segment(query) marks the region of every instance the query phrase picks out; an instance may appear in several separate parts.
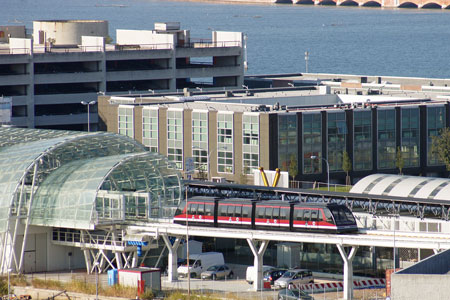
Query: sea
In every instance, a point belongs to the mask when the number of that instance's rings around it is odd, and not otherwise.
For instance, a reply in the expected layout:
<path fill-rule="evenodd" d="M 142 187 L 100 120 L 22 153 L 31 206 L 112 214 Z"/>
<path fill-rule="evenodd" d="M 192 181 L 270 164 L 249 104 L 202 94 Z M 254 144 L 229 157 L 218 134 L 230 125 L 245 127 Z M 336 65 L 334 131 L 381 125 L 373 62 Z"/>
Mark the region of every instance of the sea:
<path fill-rule="evenodd" d="M 238 4 L 234 3 L 150 0 L 0 0 L 0 25 L 25 25 L 31 30 L 33 20 L 90 19 L 100 19 L 109 21 L 110 36 L 115 39 L 115 29 L 153 29 L 154 22 L 180 22 L 182 29 L 191 30 L 191 38 L 211 39 L 211 30 L 244 32 L 247 36 L 248 75 L 263 74 L 297 73 L 306 71 L 305 52 L 308 52 L 308 72 L 321 73 L 444 78 L 450 78 L 450 10 L 424 9 L 391 9 L 354 7 L 312 6 L 285 4 Z"/>

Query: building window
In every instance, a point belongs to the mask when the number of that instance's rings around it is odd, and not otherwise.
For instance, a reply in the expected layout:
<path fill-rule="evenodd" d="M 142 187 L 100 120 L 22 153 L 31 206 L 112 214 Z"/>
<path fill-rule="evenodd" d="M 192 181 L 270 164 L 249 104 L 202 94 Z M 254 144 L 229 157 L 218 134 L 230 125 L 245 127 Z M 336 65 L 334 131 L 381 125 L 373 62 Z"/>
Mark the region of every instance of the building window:
<path fill-rule="evenodd" d="M 118 133 L 129 137 L 134 138 L 134 108 L 133 106 L 129 106 L 119 105 L 118 110 Z"/>
<path fill-rule="evenodd" d="M 401 108 L 401 148 L 404 167 L 419 167 L 420 145 L 420 125 L 419 108 L 418 107 L 414 108 Z"/>
<path fill-rule="evenodd" d="M 368 170 L 372 169 L 372 123 L 371 110 L 364 111 L 354 111 L 354 160 L 353 164 L 354 166 L 353 170 Z"/>
<path fill-rule="evenodd" d="M 438 159 L 437 155 L 431 152 L 432 138 L 434 136 L 440 136 L 440 131 L 444 128 L 445 124 L 445 110 L 443 106 L 427 106 L 427 165 L 440 165 L 443 163 Z"/>
<path fill-rule="evenodd" d="M 396 132 L 395 128 L 396 118 L 395 109 L 382 110 L 381 108 L 378 112 L 377 122 L 378 130 L 377 144 L 378 164 L 378 169 L 386 169 L 395 168 L 396 162 Z"/>
<path fill-rule="evenodd" d="M 143 108 L 142 133 L 142 141 L 145 146 L 148 147 L 150 152 L 158 152 L 158 109 L 147 108 Z"/>
<path fill-rule="evenodd" d="M 303 113 L 303 156 L 304 160 L 303 167 L 303 173 L 308 174 L 321 173 L 322 160 L 318 158 L 322 158 L 322 140 L 321 127 L 322 119 L 320 113 L 313 113 L 307 114 Z M 312 156 L 316 156 L 318 159 L 311 159 Z"/>
<path fill-rule="evenodd" d="M 183 169 L 183 111 L 179 110 L 167 110 L 167 131 L 168 159 L 174 162 L 177 169 Z"/>
<path fill-rule="evenodd" d="M 227 173 L 233 173 L 233 113 L 217 113 L 217 125 L 218 129 L 217 144 L 217 166 L 218 172 Z"/>
<path fill-rule="evenodd" d="M 244 114 L 242 123 L 243 133 L 243 174 L 252 174 L 253 170 L 258 168 L 259 164 L 259 114 Z"/>
<path fill-rule="evenodd" d="M 195 169 L 201 171 L 208 172 L 208 111 L 195 111 L 195 109 L 192 113 L 192 154 L 194 159 Z"/>
<path fill-rule="evenodd" d="M 283 115 L 278 115 L 278 165 L 282 171 L 289 171 L 290 164 L 294 163 L 298 165 L 298 147 L 297 134 L 298 130 L 297 121 L 297 114 L 285 114 Z"/>
<path fill-rule="evenodd" d="M 348 130 L 347 129 L 345 112 L 328 112 L 327 115 L 327 132 L 328 160 L 330 171 L 338 171 L 342 170 L 343 154 L 346 149 L 346 142 Z"/>

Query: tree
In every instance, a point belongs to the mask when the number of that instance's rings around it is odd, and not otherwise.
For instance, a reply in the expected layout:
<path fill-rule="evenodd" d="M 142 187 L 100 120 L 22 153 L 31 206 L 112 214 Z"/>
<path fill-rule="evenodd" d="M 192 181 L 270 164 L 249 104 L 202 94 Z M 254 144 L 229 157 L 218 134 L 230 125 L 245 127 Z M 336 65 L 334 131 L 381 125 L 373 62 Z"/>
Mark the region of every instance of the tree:
<path fill-rule="evenodd" d="M 346 185 L 350 185 L 351 183 L 350 176 L 349 178 L 349 173 L 352 169 L 352 163 L 350 158 L 347 152 L 345 150 L 343 153 L 342 168 L 346 173 Z"/>
<path fill-rule="evenodd" d="M 444 163 L 447 169 L 447 171 L 450 171 L 450 130 L 447 126 L 440 131 L 440 135 L 436 136 L 432 136 L 432 142 L 431 153 L 437 156 L 438 159 Z"/>
<path fill-rule="evenodd" d="M 396 163 L 395 161 L 396 166 L 399 170 L 399 174 L 402 175 L 403 175 L 402 170 L 404 166 L 404 161 L 402 152 L 400 147 L 397 147 L 396 156 Z"/>
<path fill-rule="evenodd" d="M 288 169 L 289 174 L 292 178 L 292 180 L 295 180 L 295 178 L 298 174 L 298 163 L 297 158 L 295 154 L 292 154 L 290 158 L 289 165 L 289 171 Z"/>

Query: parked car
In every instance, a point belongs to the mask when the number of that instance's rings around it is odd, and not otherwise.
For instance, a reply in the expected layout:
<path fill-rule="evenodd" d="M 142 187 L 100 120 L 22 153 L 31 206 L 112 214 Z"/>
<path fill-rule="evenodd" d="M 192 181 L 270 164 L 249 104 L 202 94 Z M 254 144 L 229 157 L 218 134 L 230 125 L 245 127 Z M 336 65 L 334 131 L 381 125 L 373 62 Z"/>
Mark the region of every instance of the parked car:
<path fill-rule="evenodd" d="M 204 279 L 210 279 L 214 280 L 222 278 L 226 278 L 230 279 L 233 278 L 233 271 L 226 265 L 216 265 L 210 267 L 205 271 L 201 273 L 201 278 Z"/>
<path fill-rule="evenodd" d="M 253 284 L 254 280 L 255 277 L 256 279 L 256 273 L 254 267 L 255 266 L 249 266 L 246 271 L 246 280 L 249 284 Z M 270 270 L 275 269 L 276 268 L 272 266 L 263 265 L 262 267 L 262 271 L 264 275 L 264 272 Z"/>
<path fill-rule="evenodd" d="M 273 285 L 275 281 L 281 277 L 287 270 L 288 269 L 272 269 L 274 270 L 269 270 L 264 272 L 264 275 L 263 280 L 266 282 L 270 282 L 271 285 Z"/>
<path fill-rule="evenodd" d="M 207 270 L 210 267 L 216 265 L 220 265 L 224 264 L 224 258 L 222 253 L 214 252 L 205 252 L 203 253 L 195 254 L 191 254 L 189 258 L 189 267 L 187 264 L 188 260 L 184 260 L 181 264 L 177 269 L 177 271 L 180 277 L 187 277 L 189 272 L 192 278 L 198 277 L 202 272 Z"/>
<path fill-rule="evenodd" d="M 295 285 L 300 284 L 304 284 L 313 283 L 314 279 L 311 271 L 307 269 L 293 269 L 285 272 L 279 279 L 275 281 L 274 286 L 276 288 L 286 288 L 293 289 Z"/>
<path fill-rule="evenodd" d="M 297 290 L 293 289 L 294 290 L 288 289 L 282 289 L 278 294 L 278 300 L 299 300 L 297 299 L 304 300 L 313 300 L 314 298 L 305 292 L 301 290 Z"/>

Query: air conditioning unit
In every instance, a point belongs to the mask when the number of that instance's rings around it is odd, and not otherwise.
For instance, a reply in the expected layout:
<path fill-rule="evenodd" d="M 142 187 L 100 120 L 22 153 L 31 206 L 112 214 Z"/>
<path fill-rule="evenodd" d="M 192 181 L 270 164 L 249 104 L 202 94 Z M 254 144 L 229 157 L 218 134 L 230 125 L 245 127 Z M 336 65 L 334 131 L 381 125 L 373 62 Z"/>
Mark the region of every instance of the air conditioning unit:
<path fill-rule="evenodd" d="M 213 177 L 211 178 L 212 182 L 219 183 L 226 183 L 226 178 L 224 177 Z"/>

